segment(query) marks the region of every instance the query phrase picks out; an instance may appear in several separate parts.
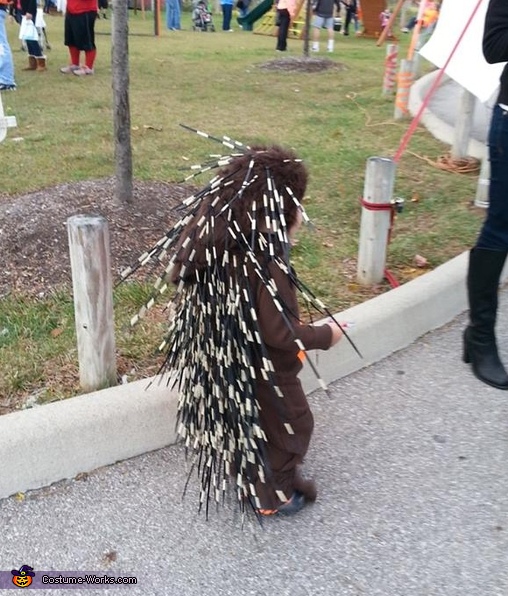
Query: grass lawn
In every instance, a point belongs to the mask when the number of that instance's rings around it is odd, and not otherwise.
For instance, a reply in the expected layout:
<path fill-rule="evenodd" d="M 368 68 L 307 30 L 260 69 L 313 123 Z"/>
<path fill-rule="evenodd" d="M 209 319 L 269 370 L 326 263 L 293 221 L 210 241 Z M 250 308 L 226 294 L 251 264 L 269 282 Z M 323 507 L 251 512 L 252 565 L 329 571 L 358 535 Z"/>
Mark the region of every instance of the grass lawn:
<path fill-rule="evenodd" d="M 274 142 L 292 147 L 307 163 L 311 175 L 305 206 L 316 227 L 301 234 L 293 259 L 301 277 L 333 311 L 339 311 L 390 288 L 386 283 L 375 289 L 359 287 L 355 279 L 357 249 L 365 166 L 369 156 L 394 156 L 409 121 L 393 121 L 394 100 L 381 95 L 385 52 L 370 39 L 336 36 L 335 53 L 320 55 L 343 64 L 345 69 L 311 73 L 268 70 L 259 66 L 282 56 L 275 53 L 275 39 L 237 29 L 232 33 L 220 31 L 221 15 L 214 15 L 216 33 L 192 32 L 189 13 L 183 13 L 183 31 L 169 32 L 165 28 L 163 15 L 160 38 L 154 37 L 151 13 L 131 12 L 129 45 L 131 121 L 135 179 L 178 181 L 184 176 L 180 168 L 203 161 L 209 153 L 221 153 L 221 147 L 182 130 L 180 122 L 217 136 L 227 135 L 248 144 Z M 111 73 L 111 20 L 98 20 L 96 75 L 82 78 L 61 75 L 58 69 L 69 61 L 63 42 L 63 17 L 49 15 L 47 33 L 53 49 L 47 51 L 48 71 L 44 73 L 23 72 L 28 57 L 19 48 L 16 24 L 7 25 L 15 60 L 17 91 L 2 94 L 5 112 L 16 116 L 18 125 L 0 146 L 5 167 L 0 171 L 0 200 L 66 182 L 108 177 L 114 174 Z M 414 263 L 415 254 L 423 255 L 433 268 L 470 247 L 484 213 L 471 207 L 478 178 L 444 172 L 428 163 L 449 150 L 420 126 L 398 165 L 394 195 L 406 198 L 405 209 L 397 217 L 386 263 L 402 283 L 421 273 Z M 0 300 L 0 408 L 18 407 L 30 395 L 37 401 L 62 398 L 77 391 L 77 359 L 74 336 L 71 295 L 66 290 L 40 300 L 12 293 Z M 128 357 L 138 363 L 138 375 L 153 370 L 153 348 L 158 344 L 162 324 L 160 316 L 146 322 L 134 333 L 124 328 L 145 294 L 144 288 L 121 289 L 115 296 L 119 359 Z M 303 41 L 290 39 L 288 56 L 302 56 Z M 409 41 L 407 35 L 400 40 L 402 57 Z"/>

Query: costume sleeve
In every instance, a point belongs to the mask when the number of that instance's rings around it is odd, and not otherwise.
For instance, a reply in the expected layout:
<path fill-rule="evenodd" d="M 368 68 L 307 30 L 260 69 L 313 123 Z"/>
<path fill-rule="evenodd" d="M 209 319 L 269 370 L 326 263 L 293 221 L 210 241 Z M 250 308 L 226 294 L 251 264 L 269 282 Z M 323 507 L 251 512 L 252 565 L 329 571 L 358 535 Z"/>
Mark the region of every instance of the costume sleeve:
<path fill-rule="evenodd" d="M 295 339 L 300 339 L 306 349 L 327 349 L 331 348 L 332 332 L 330 326 L 326 324 L 319 326 L 308 324 L 301 324 L 298 318 L 298 306 L 295 287 L 291 283 L 287 275 L 276 265 L 272 263 L 268 267 L 274 280 L 280 301 L 284 309 L 287 318 L 278 310 L 270 293 L 263 283 L 258 283 L 257 300 L 257 313 L 261 334 L 264 342 L 267 346 L 281 350 L 295 350 Z M 293 329 L 287 324 L 288 319 Z"/>
<path fill-rule="evenodd" d="M 485 24 L 483 40 L 483 52 L 486 59 L 490 64 L 508 61 L 508 2 L 505 0 L 490 0 L 485 20 Z"/>

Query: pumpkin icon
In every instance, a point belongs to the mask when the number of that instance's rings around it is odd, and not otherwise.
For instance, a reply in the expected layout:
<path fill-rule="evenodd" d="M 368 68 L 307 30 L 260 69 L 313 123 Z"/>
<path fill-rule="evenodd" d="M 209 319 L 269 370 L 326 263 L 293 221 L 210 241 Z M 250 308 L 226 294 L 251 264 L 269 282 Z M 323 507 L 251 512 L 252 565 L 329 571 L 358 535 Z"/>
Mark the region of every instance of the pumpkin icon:
<path fill-rule="evenodd" d="M 22 565 L 19 570 L 11 570 L 11 574 L 13 575 L 12 582 L 16 587 L 25 588 L 31 585 L 34 575 L 33 568 L 27 565 Z"/>

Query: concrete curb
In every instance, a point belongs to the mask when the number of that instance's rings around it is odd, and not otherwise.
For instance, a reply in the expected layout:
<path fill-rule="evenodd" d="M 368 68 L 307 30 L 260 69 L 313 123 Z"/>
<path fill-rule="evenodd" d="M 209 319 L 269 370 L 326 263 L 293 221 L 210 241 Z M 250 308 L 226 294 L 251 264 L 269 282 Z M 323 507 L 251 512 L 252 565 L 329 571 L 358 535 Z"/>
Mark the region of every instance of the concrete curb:
<path fill-rule="evenodd" d="M 428 91 L 433 84 L 435 80 L 439 75 L 440 71 L 436 70 L 422 77 L 413 83 L 410 90 L 408 104 L 408 108 L 413 117 L 417 114 Z M 444 122 L 434 114 L 427 108 L 422 112 L 421 122 L 435 138 L 445 143 L 450 144 L 454 137 L 454 127 Z M 471 139 L 468 146 L 468 155 L 482 160 L 486 154 L 486 144 L 474 139 Z"/>
<path fill-rule="evenodd" d="M 2 467 L 0 477 L 0 499 L 16 493 L 47 486 L 57 481 L 175 443 L 176 393 L 168 389 L 165 381 L 156 380 L 148 387 L 150 380 L 144 380 L 5 415 L 0 416 L 0 460 Z M 329 383 L 371 364 L 407 346 L 424 334 L 447 323 L 466 309 L 465 279 L 467 264 L 467 252 L 439 267 L 402 286 L 338 314 L 338 319 L 357 322 L 349 334 L 364 356 L 361 360 L 347 342 L 343 341 L 328 352 L 319 352 L 318 370 L 325 382 Z M 320 386 L 308 364 L 302 372 L 301 379 L 307 393 Z"/>

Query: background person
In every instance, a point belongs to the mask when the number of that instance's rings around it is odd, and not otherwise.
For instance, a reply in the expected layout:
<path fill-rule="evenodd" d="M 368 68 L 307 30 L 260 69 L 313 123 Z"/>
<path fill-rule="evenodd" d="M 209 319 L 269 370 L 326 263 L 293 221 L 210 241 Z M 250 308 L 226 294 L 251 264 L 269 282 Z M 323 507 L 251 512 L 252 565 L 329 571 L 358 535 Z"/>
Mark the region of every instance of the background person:
<path fill-rule="evenodd" d="M 295 18 L 297 6 L 296 5 L 296 0 L 278 0 L 276 7 L 278 28 L 276 51 L 287 51 L 287 39 L 291 22 Z"/>
<path fill-rule="evenodd" d="M 335 6 L 339 12 L 341 9 L 340 0 L 317 0 L 317 1 L 314 7 L 314 16 L 312 21 L 313 31 L 313 36 L 312 51 L 317 52 L 319 51 L 319 43 L 321 28 L 327 28 L 328 40 L 327 48 L 328 52 L 333 52 L 334 46 L 334 12 Z"/>
<path fill-rule="evenodd" d="M 166 0 L 166 22 L 168 30 L 181 30 L 181 13 L 180 0 Z"/>
<path fill-rule="evenodd" d="M 43 54 L 42 49 L 40 45 L 37 30 L 34 31 L 36 39 L 32 39 L 21 37 L 26 46 L 28 54 L 28 66 L 22 69 L 28 71 L 37 71 L 41 72 L 46 70 L 46 58 Z M 21 0 L 20 4 L 22 17 L 22 21 L 24 19 L 33 25 L 32 30 L 36 27 L 35 23 L 37 14 L 37 0 Z M 20 35 L 22 35 L 23 25 L 23 21 L 20 30 Z"/>
<path fill-rule="evenodd" d="M 341 0 L 345 7 L 345 18 L 343 34 L 348 37 L 349 33 L 349 28 L 352 21 L 354 24 L 355 33 L 358 33 L 359 28 L 357 10 L 358 12 L 358 5 L 357 0 Z"/>
<path fill-rule="evenodd" d="M 97 0 L 67 0 L 64 27 L 64 43 L 68 47 L 70 58 L 70 63 L 59 70 L 64 74 L 74 74 L 78 76 L 93 75 L 96 56 L 95 33 L 95 25 L 98 7 Z M 84 64 L 80 66 L 80 52 L 84 52 L 85 60 Z"/>
<path fill-rule="evenodd" d="M 0 1 L 0 91 L 11 90 L 15 90 L 16 86 L 14 76 L 14 67 L 11 49 L 8 40 L 6 29 L 6 21 L 9 11 L 9 3 Z"/>
<path fill-rule="evenodd" d="M 233 4 L 234 0 L 221 0 L 221 7 L 223 18 L 222 29 L 223 31 L 232 32 L 233 30 L 231 27 L 231 21 L 233 8 Z"/>

